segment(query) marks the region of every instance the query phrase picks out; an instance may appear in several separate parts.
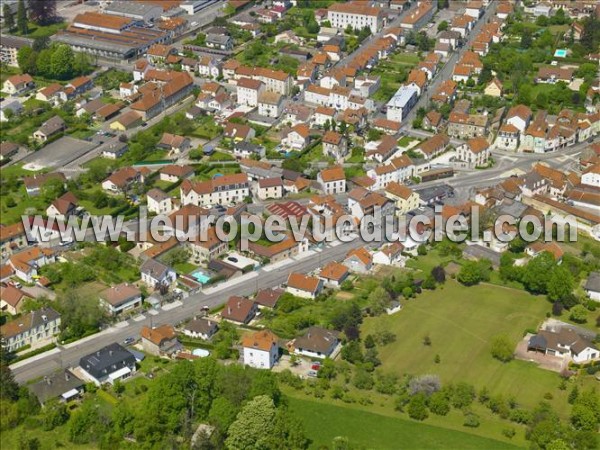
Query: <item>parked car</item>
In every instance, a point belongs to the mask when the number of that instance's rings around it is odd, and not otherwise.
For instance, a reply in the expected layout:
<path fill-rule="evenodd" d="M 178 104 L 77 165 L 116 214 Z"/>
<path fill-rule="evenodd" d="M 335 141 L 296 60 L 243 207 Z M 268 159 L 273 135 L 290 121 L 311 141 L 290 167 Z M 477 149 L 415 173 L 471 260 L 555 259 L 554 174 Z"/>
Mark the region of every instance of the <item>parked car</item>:
<path fill-rule="evenodd" d="M 124 345 L 130 345 L 134 343 L 135 342 L 135 338 L 131 337 L 127 337 L 123 342 Z"/>

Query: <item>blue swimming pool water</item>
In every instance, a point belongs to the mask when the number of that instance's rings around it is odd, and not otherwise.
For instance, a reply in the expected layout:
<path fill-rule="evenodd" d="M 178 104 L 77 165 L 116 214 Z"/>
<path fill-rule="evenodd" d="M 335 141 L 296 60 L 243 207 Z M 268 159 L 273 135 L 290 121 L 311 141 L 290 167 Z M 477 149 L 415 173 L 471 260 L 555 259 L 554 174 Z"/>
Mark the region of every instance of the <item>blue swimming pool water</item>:
<path fill-rule="evenodd" d="M 555 52 L 554 56 L 563 58 L 567 56 L 567 50 L 563 49 L 557 49 Z"/>
<path fill-rule="evenodd" d="M 210 282 L 211 277 L 202 271 L 201 270 L 197 270 L 197 271 L 191 273 L 190 276 L 192 277 L 202 284 L 206 284 L 209 280 Z"/>

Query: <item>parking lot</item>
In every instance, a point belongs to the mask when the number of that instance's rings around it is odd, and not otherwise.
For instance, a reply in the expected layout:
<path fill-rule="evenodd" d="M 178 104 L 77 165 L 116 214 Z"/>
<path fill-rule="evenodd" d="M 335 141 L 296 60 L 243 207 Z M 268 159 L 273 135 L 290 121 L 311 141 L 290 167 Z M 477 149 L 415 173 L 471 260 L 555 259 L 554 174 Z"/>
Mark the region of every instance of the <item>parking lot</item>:
<path fill-rule="evenodd" d="M 27 156 L 21 160 L 26 170 L 40 170 L 46 168 L 58 168 L 66 166 L 70 162 L 85 154 L 97 146 L 97 144 L 78 139 L 69 136 L 65 136 L 45 146 L 41 149 Z"/>
<path fill-rule="evenodd" d="M 296 364 L 294 365 L 291 364 L 291 355 L 283 355 L 278 362 L 278 364 L 273 367 L 273 372 L 281 372 L 288 369 L 294 374 L 304 379 L 311 377 L 316 377 L 317 371 L 311 367 L 316 364 L 320 364 L 301 357 L 296 360 Z"/>

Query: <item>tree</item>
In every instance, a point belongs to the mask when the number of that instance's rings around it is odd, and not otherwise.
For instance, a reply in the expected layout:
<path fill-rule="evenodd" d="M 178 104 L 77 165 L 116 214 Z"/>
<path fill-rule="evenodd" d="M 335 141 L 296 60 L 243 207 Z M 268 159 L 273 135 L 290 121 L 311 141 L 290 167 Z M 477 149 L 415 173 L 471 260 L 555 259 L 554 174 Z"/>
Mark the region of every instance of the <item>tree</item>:
<path fill-rule="evenodd" d="M 427 255 L 427 249 L 426 245 L 422 244 L 417 247 L 417 253 L 419 256 L 423 256 Z"/>
<path fill-rule="evenodd" d="M 15 19 L 14 14 L 8 3 L 4 3 L 3 6 L 3 12 L 4 24 L 6 28 L 9 32 L 13 30 L 15 27 Z"/>
<path fill-rule="evenodd" d="M 555 301 L 553 304 L 552 310 L 552 314 L 556 316 L 560 316 L 562 313 L 564 308 L 562 303 L 559 301 Z"/>
<path fill-rule="evenodd" d="M 598 425 L 598 415 L 589 407 L 585 405 L 579 404 L 575 404 L 572 409 L 571 416 L 571 422 L 574 427 L 578 430 L 589 431 L 597 431 Z"/>
<path fill-rule="evenodd" d="M 448 414 L 450 410 L 450 404 L 448 398 L 444 392 L 436 392 L 429 397 L 428 403 L 430 411 L 434 414 L 444 416 Z"/>
<path fill-rule="evenodd" d="M 47 25 L 55 21 L 57 16 L 56 11 L 56 0 L 46 0 L 42 1 L 36 0 L 29 0 L 28 4 L 30 20 L 38 25 Z"/>
<path fill-rule="evenodd" d="M 57 401 L 50 401 L 44 405 L 43 425 L 44 431 L 49 431 L 67 422 L 69 418 L 69 414 L 65 403 L 60 403 Z"/>
<path fill-rule="evenodd" d="M 19 67 L 24 73 L 35 74 L 37 70 L 37 62 L 36 64 L 37 55 L 30 46 L 24 46 L 18 50 L 17 55 L 17 60 Z"/>
<path fill-rule="evenodd" d="M 18 32 L 25 35 L 28 33 L 28 23 L 26 9 L 24 0 L 19 0 L 17 7 L 17 16 L 16 20 Z"/>
<path fill-rule="evenodd" d="M 513 347 L 510 341 L 507 336 L 497 336 L 492 339 L 491 349 L 491 353 L 493 357 L 503 362 L 508 362 L 512 360 L 514 356 L 513 351 Z"/>
<path fill-rule="evenodd" d="M 436 266 L 431 270 L 431 274 L 437 283 L 442 284 L 445 282 L 445 271 L 443 267 L 441 266 Z"/>
<path fill-rule="evenodd" d="M 460 382 L 453 386 L 449 389 L 450 393 L 450 399 L 451 405 L 455 408 L 459 409 L 463 409 L 471 405 L 474 400 L 476 396 L 475 388 L 471 385 L 465 382 Z"/>
<path fill-rule="evenodd" d="M 474 261 L 468 261 L 463 264 L 457 276 L 457 280 L 461 283 L 467 286 L 475 285 L 482 281 L 486 281 L 489 280 L 489 276 L 490 270 L 488 265 L 483 261 L 476 262 Z"/>
<path fill-rule="evenodd" d="M 438 32 L 442 32 L 447 30 L 449 26 L 448 22 L 444 20 L 440 22 L 437 28 Z"/>
<path fill-rule="evenodd" d="M 46 36 L 36 38 L 33 42 L 32 47 L 35 52 L 39 52 L 43 50 L 48 48 L 50 44 L 50 38 Z"/>
<path fill-rule="evenodd" d="M 548 280 L 547 291 L 548 298 L 552 301 L 560 300 L 570 294 L 573 290 L 575 283 L 572 274 L 566 267 L 556 266 Z"/>
<path fill-rule="evenodd" d="M 70 46 L 66 45 L 60 45 L 52 52 L 51 59 L 51 72 L 54 77 L 58 79 L 68 79 L 72 78 L 74 71 L 74 53 Z"/>
<path fill-rule="evenodd" d="M 427 410 L 425 393 L 420 393 L 411 397 L 408 407 L 407 411 L 410 418 L 421 421 L 425 420 L 429 415 Z"/>
<path fill-rule="evenodd" d="M 438 375 L 423 375 L 418 377 L 412 378 L 409 382 L 408 391 L 410 395 L 415 395 L 419 393 L 422 393 L 428 396 L 440 390 L 441 384 Z"/>
<path fill-rule="evenodd" d="M 583 305 L 577 305 L 570 309 L 570 314 L 569 318 L 573 321 L 579 323 L 584 323 L 587 321 L 588 311 Z"/>
<path fill-rule="evenodd" d="M 257 396 L 245 405 L 229 428 L 226 443 L 227 448 L 243 450 L 246 449 L 261 449 L 268 448 L 267 441 L 272 433 L 275 431 L 275 425 L 276 409 L 274 405 L 273 400 L 266 396 Z"/>
<path fill-rule="evenodd" d="M 368 303 L 371 314 L 375 315 L 379 315 L 386 311 L 384 310 L 389 307 L 390 301 L 390 296 L 386 290 L 383 287 L 379 286 L 369 294 Z"/>

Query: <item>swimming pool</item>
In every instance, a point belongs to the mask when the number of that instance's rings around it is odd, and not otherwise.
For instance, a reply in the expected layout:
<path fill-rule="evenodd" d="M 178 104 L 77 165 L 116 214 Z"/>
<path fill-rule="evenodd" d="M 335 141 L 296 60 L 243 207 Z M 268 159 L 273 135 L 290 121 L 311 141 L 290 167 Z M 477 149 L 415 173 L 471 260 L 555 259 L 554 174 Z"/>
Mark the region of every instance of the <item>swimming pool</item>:
<path fill-rule="evenodd" d="M 190 276 L 202 284 L 205 284 L 210 281 L 211 277 L 203 271 L 199 269 L 190 274 Z"/>
<path fill-rule="evenodd" d="M 567 55 L 567 50 L 565 49 L 557 49 L 554 54 L 554 58 L 555 57 L 565 58 Z"/>
<path fill-rule="evenodd" d="M 192 350 L 192 354 L 199 357 L 206 357 L 210 355 L 210 352 L 207 350 L 199 348 L 195 348 L 197 349 Z"/>

